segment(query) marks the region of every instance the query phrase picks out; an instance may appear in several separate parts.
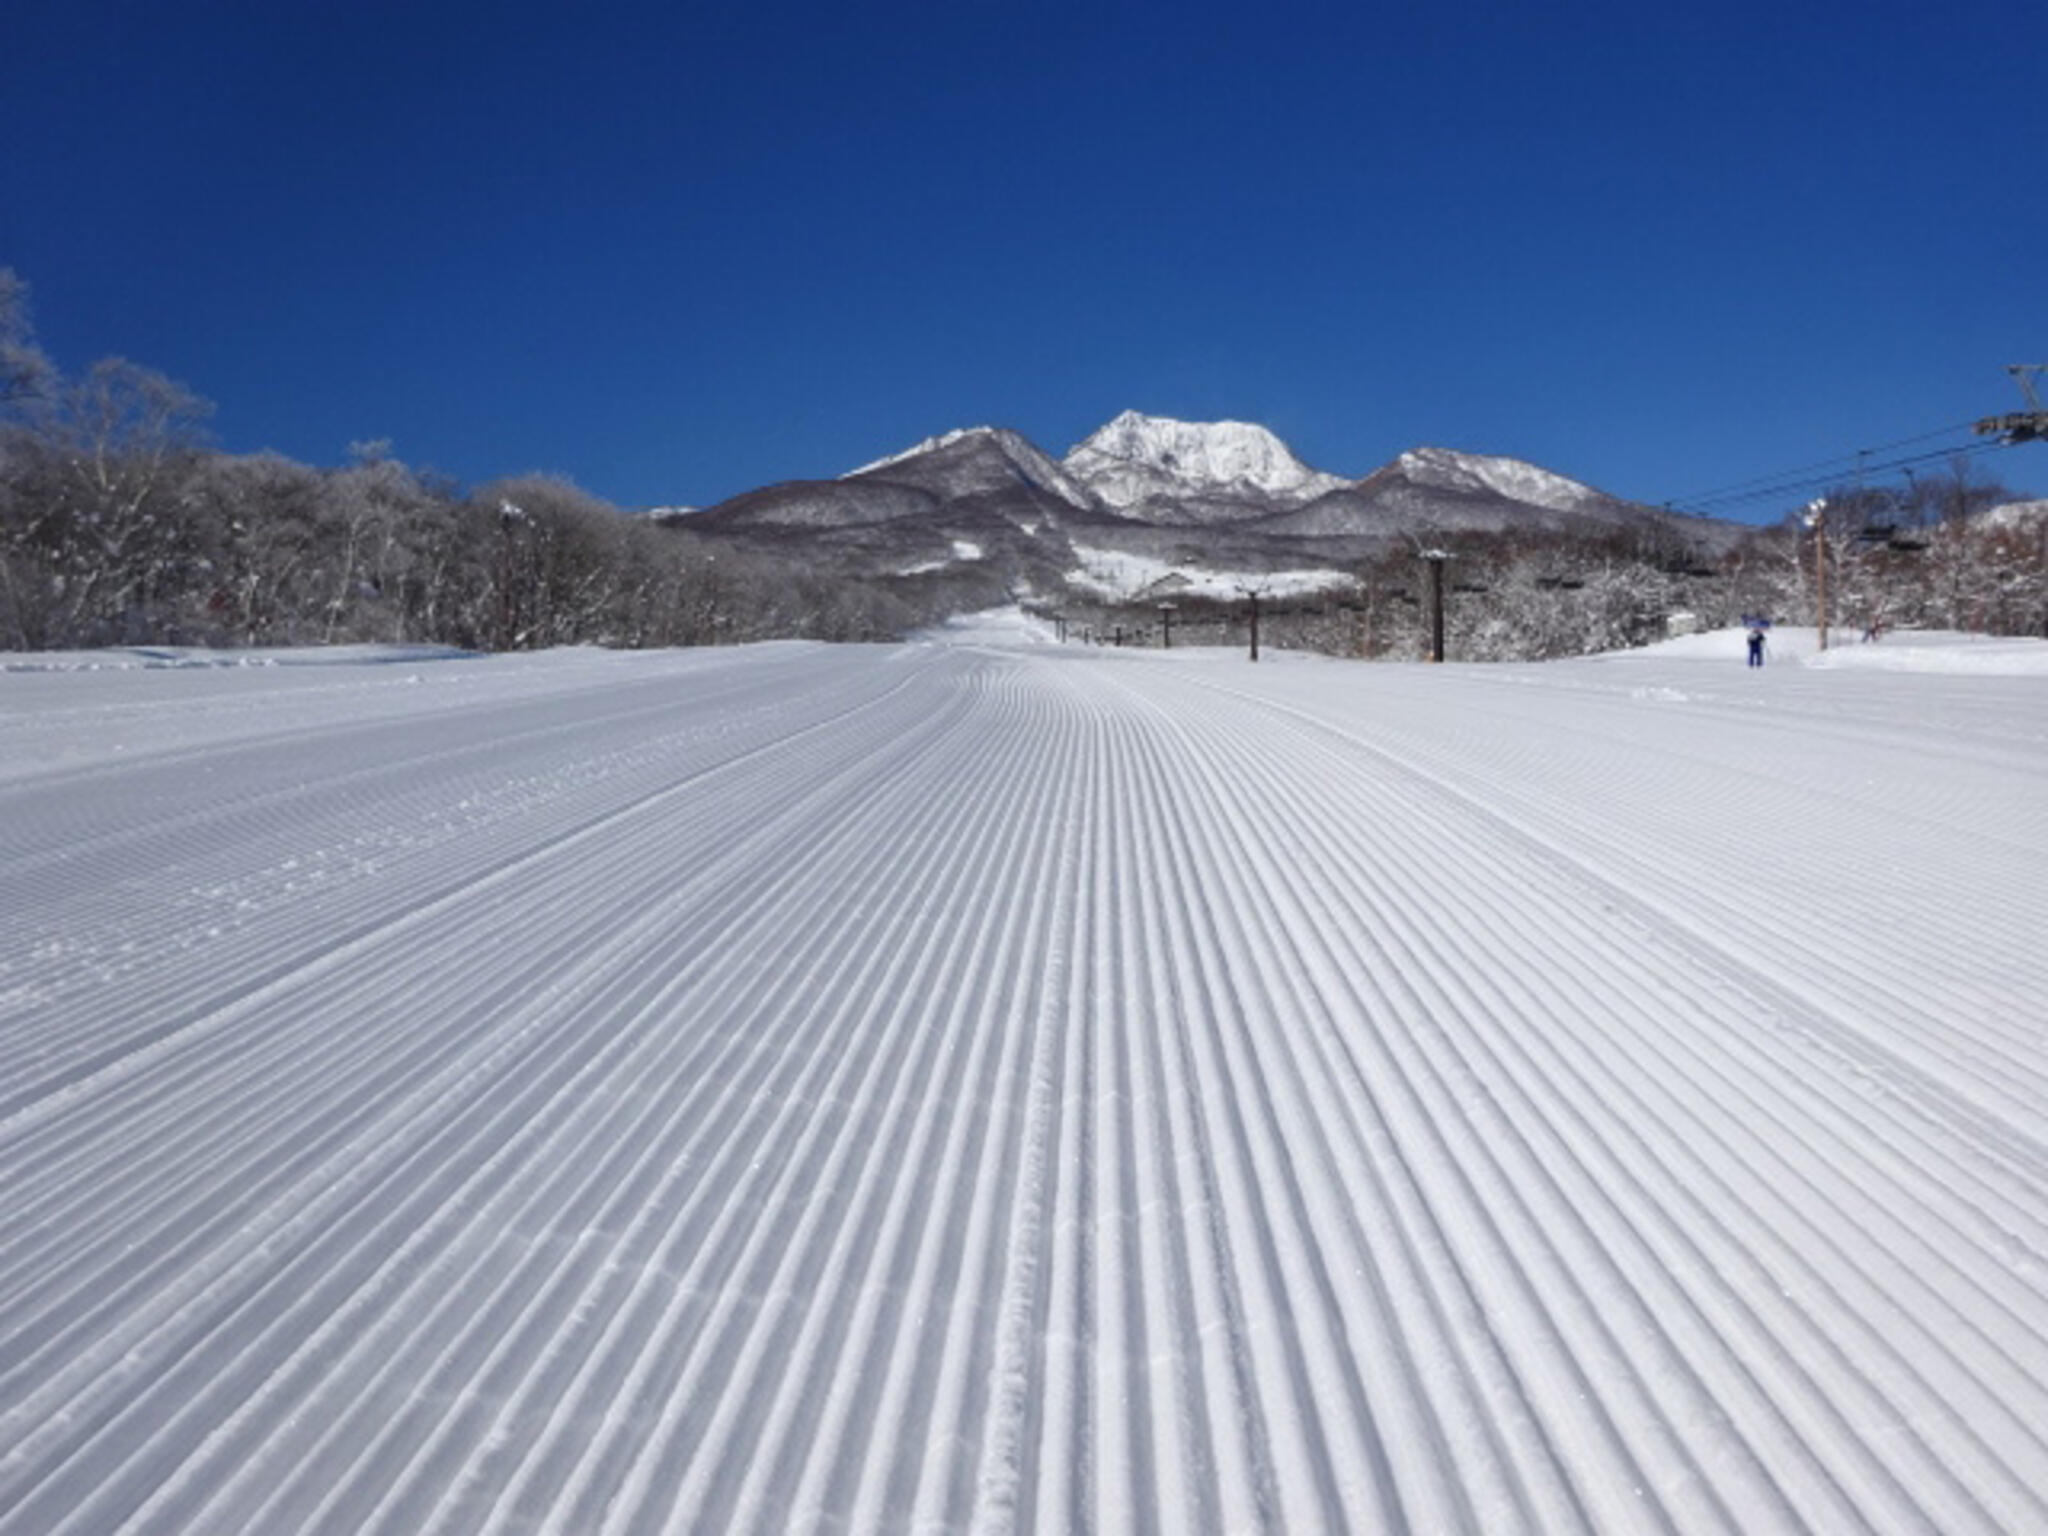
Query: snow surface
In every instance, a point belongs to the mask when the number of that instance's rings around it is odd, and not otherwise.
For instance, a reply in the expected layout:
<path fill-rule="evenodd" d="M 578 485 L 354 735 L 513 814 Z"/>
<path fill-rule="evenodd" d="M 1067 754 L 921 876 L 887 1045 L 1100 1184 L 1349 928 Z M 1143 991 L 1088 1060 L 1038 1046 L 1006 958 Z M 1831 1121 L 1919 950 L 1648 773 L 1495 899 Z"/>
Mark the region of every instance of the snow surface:
<path fill-rule="evenodd" d="M 1273 596 L 1290 596 L 1352 587 L 1355 579 L 1346 572 L 1316 568 L 1269 572 L 1217 570 L 1172 563 L 1140 553 L 1076 544 L 1072 546 L 1080 567 L 1067 574 L 1068 587 L 1096 593 L 1113 601 L 1123 601 L 1145 595 L 1161 582 L 1176 577 L 1171 594 L 1237 599 L 1251 586 Z"/>
<path fill-rule="evenodd" d="M 2048 641 L 2031 638 L 2004 638 L 1946 631 L 1886 630 L 1877 641 L 1865 641 L 1855 626 L 1830 628 L 1828 648 L 1823 649 L 1814 628 L 1775 626 L 1767 634 L 1766 654 L 1769 664 L 1795 663 L 1811 668 L 1977 675 L 2048 677 Z M 1741 660 L 1746 657 L 1746 628 L 1729 628 L 1693 634 L 1603 658 L 1623 665 L 1638 660 Z"/>
<path fill-rule="evenodd" d="M 1291 664 L 1063 647 L 1016 613 L 964 618 L 908 645 L 5 673 L 0 701 L 0 1533 L 873 1530 L 2040 1531 L 2048 1522 L 2048 677 L 1778 664 L 1754 671 L 1701 635 L 1632 656 L 1506 668 Z M 1871 655 L 1982 650 L 1887 636 Z"/>
<path fill-rule="evenodd" d="M 924 574 L 948 568 L 953 564 L 979 561 L 985 557 L 985 551 L 981 545 L 972 541 L 956 539 L 951 541 L 951 553 L 949 558 L 924 561 L 904 568 L 897 574 L 905 576 Z"/>
<path fill-rule="evenodd" d="M 286 666 L 356 666 L 362 664 L 454 659 L 471 654 L 446 645 L 352 644 L 310 648 L 259 647 L 224 649 L 193 646 L 137 646 L 78 651 L 16 653 L 0 652 L 0 672 L 161 669 L 166 668 L 236 668 Z"/>

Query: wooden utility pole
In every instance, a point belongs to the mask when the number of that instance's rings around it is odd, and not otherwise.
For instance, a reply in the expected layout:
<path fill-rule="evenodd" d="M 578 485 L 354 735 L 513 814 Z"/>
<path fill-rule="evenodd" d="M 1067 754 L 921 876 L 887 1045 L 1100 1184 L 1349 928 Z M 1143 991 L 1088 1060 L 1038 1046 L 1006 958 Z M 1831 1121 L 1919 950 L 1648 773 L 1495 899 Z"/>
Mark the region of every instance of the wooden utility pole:
<path fill-rule="evenodd" d="M 1439 549 L 1422 550 L 1420 557 L 1428 563 L 1431 572 L 1432 614 L 1430 662 L 1440 664 L 1445 660 L 1445 604 L 1444 567 L 1449 556 L 1446 551 Z"/>
<path fill-rule="evenodd" d="M 1162 634 L 1162 649 L 1171 649 L 1172 617 L 1176 605 L 1170 602 L 1163 602 L 1157 605 L 1161 614 Z"/>
<path fill-rule="evenodd" d="M 1805 521 L 1815 534 L 1815 556 L 1818 647 L 1822 652 L 1828 648 L 1828 620 L 1825 559 L 1826 555 L 1825 518 L 1828 505 L 1826 498 L 1818 498 L 1808 505 Z"/>
<path fill-rule="evenodd" d="M 1264 588 L 1240 585 L 1237 590 L 1249 600 L 1249 660 L 1256 662 L 1259 658 L 1260 599 Z"/>
<path fill-rule="evenodd" d="M 1816 522 L 1815 556 L 1816 560 L 1818 617 L 1818 648 L 1824 652 L 1828 647 L 1828 611 L 1826 577 L 1826 545 L 1825 522 L 1824 517 Z"/>

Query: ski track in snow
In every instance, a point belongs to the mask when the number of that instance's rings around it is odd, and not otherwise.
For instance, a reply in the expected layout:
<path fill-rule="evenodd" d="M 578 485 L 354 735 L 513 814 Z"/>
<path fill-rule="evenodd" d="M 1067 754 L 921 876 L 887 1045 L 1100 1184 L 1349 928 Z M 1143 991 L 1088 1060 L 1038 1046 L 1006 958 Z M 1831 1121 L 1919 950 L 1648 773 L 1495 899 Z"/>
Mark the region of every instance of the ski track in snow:
<path fill-rule="evenodd" d="M 1592 662 L 1521 668 L 1282 666 L 979 644 L 458 660 L 373 675 L 160 673 L 9 679 L 0 775 L 0 1533 L 705 1530 L 2041 1531 L 2048 1528 L 2048 894 L 2048 688 L 2042 679 L 1933 679 Z"/>

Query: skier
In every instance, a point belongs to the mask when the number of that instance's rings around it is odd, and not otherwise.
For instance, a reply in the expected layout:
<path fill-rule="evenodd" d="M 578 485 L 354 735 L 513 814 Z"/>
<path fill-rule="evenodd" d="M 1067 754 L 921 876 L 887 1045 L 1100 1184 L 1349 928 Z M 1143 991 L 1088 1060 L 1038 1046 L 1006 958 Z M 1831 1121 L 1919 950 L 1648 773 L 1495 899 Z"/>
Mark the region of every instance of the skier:
<path fill-rule="evenodd" d="M 1749 630 L 1747 638 L 1748 657 L 1747 666 L 1752 667 L 1760 667 L 1764 665 L 1765 633 L 1761 626 L 1754 626 Z"/>

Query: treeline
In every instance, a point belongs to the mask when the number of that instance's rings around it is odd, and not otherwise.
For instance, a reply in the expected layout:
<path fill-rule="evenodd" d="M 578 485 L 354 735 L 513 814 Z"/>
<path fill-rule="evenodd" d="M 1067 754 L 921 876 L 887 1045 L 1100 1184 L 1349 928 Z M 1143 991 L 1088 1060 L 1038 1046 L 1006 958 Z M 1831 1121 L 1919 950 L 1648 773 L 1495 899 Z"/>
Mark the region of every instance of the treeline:
<path fill-rule="evenodd" d="M 1657 640 L 1689 624 L 1703 629 L 1737 625 L 1754 615 L 1806 626 L 1818 621 L 1823 584 L 1830 626 L 1851 639 L 1875 627 L 1956 629 L 1994 635 L 2048 635 L 2048 508 L 2013 509 L 2010 490 L 1962 461 L 1900 489 L 1841 489 L 1828 496 L 1816 530 L 1797 516 L 1737 534 L 1710 550 L 1676 526 L 1656 525 L 1592 535 L 1458 534 L 1425 542 L 1448 553 L 1444 568 L 1446 653 L 1455 660 L 1543 660 L 1621 649 Z M 1421 660 L 1431 647 L 1432 578 L 1416 547 L 1391 550 L 1358 566 L 1350 585 L 1308 596 L 1268 593 L 1260 600 L 1263 644 L 1377 659 Z M 1242 645 L 1248 641 L 1250 600 L 1205 598 L 1153 590 L 1123 603 L 1072 604 L 1060 611 L 1071 637 L 1156 646 L 1164 636 L 1160 602 L 1171 601 L 1176 643 Z"/>
<path fill-rule="evenodd" d="M 382 443 L 358 444 L 342 467 L 315 468 L 272 453 L 233 455 L 212 451 L 202 431 L 211 406 L 164 375 L 117 357 L 67 379 L 35 345 L 20 280 L 0 268 L 0 648 L 32 650 L 128 644 L 294 645 L 356 641 L 437 642 L 493 651 L 585 643 L 634 647 L 726 643 L 778 637 L 861 640 L 889 638 L 928 618 L 901 594 L 628 515 L 557 476 L 523 475 L 464 490 L 443 477 L 406 466 Z"/>
<path fill-rule="evenodd" d="M 1544 659 L 1618 649 L 1659 639 L 1689 622 L 1703 629 L 1738 625 L 1755 615 L 1785 624 L 1815 625 L 1824 595 L 1829 625 L 1847 636 L 1899 628 L 1949 629 L 1999 635 L 2048 635 L 2048 517 L 1986 515 L 2013 501 L 2013 492 L 1960 458 L 1946 470 L 1899 488 L 1840 488 L 1828 495 L 1815 528 L 1795 513 L 1775 524 L 1746 530 L 1716 550 L 1705 550 L 1679 532 L 1652 526 L 1603 538 L 1452 542 L 1447 573 L 1447 651 L 1469 660 Z M 1428 594 L 1415 560 L 1395 557 L 1363 572 L 1360 600 L 1368 604 L 1392 591 L 1406 591 L 1411 601 L 1393 603 L 1391 634 L 1420 653 Z"/>

